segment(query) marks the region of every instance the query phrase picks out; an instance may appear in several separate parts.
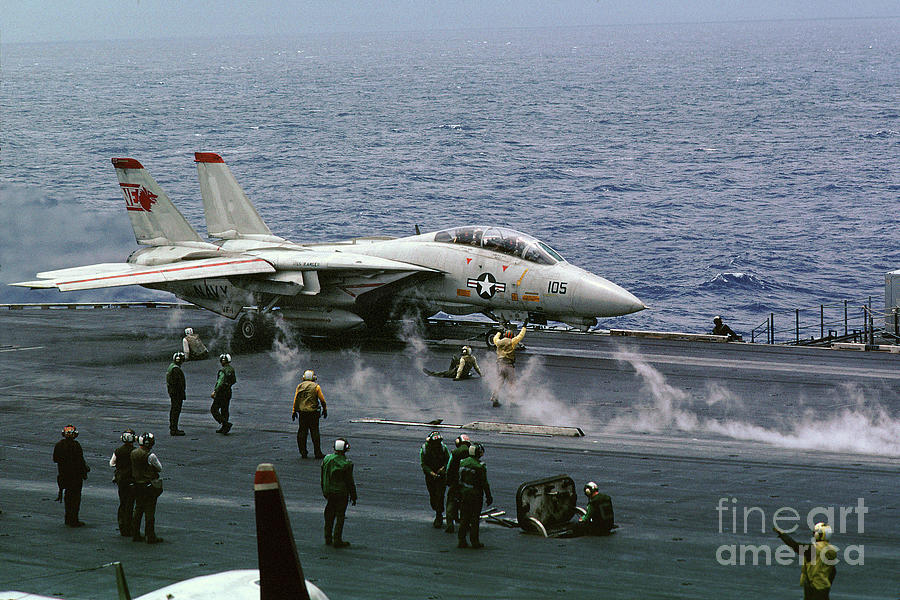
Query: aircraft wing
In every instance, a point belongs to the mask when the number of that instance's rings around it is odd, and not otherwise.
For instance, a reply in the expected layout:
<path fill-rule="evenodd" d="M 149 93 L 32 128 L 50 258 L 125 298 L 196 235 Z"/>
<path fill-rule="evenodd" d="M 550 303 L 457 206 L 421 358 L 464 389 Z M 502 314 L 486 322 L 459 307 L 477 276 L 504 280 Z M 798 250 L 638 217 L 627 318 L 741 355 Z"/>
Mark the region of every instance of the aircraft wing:
<path fill-rule="evenodd" d="M 62 291 L 71 291 L 131 285 L 141 285 L 206 278 L 225 277 L 263 273 L 273 273 L 277 270 L 268 262 L 260 258 L 245 256 L 225 258 L 215 258 L 181 261 L 159 265 L 149 266 L 126 263 L 106 263 L 38 273 L 38 280 L 10 284 L 33 289 L 56 288 Z"/>

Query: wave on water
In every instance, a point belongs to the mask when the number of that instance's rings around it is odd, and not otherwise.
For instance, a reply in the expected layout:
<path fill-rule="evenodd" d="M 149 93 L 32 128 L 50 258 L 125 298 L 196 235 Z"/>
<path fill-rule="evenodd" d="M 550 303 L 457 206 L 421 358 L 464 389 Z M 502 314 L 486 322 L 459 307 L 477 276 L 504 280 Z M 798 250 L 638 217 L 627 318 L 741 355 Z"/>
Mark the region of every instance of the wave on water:
<path fill-rule="evenodd" d="M 615 417 L 605 426 L 608 432 L 623 432 L 657 433 L 675 430 L 683 433 L 719 435 L 733 439 L 765 443 L 783 448 L 900 456 L 900 419 L 894 418 L 887 408 L 868 399 L 863 392 L 849 388 L 843 391 L 846 395 L 846 404 L 830 409 L 819 407 L 808 407 L 799 414 L 790 416 L 779 416 L 780 428 L 771 428 L 737 418 L 717 419 L 700 415 L 692 405 L 695 401 L 689 393 L 668 383 L 662 373 L 633 354 L 620 353 L 616 359 L 630 364 L 641 379 L 649 395 L 647 403 L 637 407 L 636 414 Z M 744 408 L 743 399 L 717 383 L 708 384 L 704 397 L 699 401 L 706 407 L 723 403 L 738 412 Z"/>
<path fill-rule="evenodd" d="M 900 135 L 900 131 L 893 130 L 889 129 L 881 130 L 871 133 L 862 134 L 863 139 L 878 139 L 889 138 L 895 136 Z"/>
<path fill-rule="evenodd" d="M 774 288 L 761 278 L 753 274 L 740 272 L 724 272 L 717 274 L 710 280 L 700 284 L 699 289 L 706 291 L 730 291 L 734 290 L 753 291 L 770 290 Z"/>

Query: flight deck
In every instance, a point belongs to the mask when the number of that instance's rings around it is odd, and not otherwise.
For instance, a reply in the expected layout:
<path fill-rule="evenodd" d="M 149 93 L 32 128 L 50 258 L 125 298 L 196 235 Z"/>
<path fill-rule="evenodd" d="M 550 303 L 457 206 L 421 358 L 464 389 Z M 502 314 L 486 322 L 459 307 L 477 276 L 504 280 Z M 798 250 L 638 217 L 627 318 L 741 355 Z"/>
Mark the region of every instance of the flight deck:
<path fill-rule="evenodd" d="M 121 560 L 134 596 L 183 579 L 257 565 L 252 486 L 256 465 L 270 461 L 278 471 L 305 576 L 334 600 L 365 598 L 405 599 L 598 597 L 607 598 L 800 598 L 799 562 L 778 563 L 772 518 L 798 513 L 797 540 L 807 540 L 806 516 L 831 509 L 839 520 L 832 542 L 840 549 L 833 598 L 887 598 L 900 592 L 900 548 L 895 530 L 900 519 L 900 398 L 900 354 L 529 331 L 517 364 L 517 393 L 493 409 L 488 399 L 497 379 L 494 358 L 479 327 L 446 325 L 421 333 L 413 327 L 396 341 L 309 345 L 280 336 L 271 350 L 232 354 L 237 377 L 231 408 L 232 433 L 222 436 L 209 413 L 218 353 L 228 350 L 233 322 L 202 311 L 155 308 L 98 310 L 1 310 L 0 324 L 0 588 L 76 599 L 116 598 L 115 576 L 104 564 Z M 515 493 L 521 483 L 565 472 L 580 486 L 592 479 L 612 499 L 619 529 L 609 537 L 545 538 L 482 522 L 482 550 L 456 549 L 456 536 L 434 528 L 417 452 L 436 421 L 448 445 L 462 431 L 486 446 L 485 461 L 496 507 L 515 517 Z M 290 411 L 294 389 L 307 368 L 315 369 L 328 403 L 328 419 L 320 422 L 325 448 L 339 435 L 350 439 L 360 502 L 348 508 L 344 537 L 353 545 L 340 551 L 324 544 L 318 460 L 300 460 Z M 155 433 L 165 489 L 157 508 L 157 532 L 166 541 L 153 547 L 117 535 L 117 495 L 108 461 L 125 427 Z M 51 451 L 67 423 L 76 424 L 90 470 L 79 515 L 87 527 L 65 528 Z M 180 421 L 186 437 L 169 437 L 165 371 L 188 325 L 201 335 L 213 358 L 184 364 L 188 395 Z M 486 376 L 459 382 L 424 375 L 422 368 L 443 370 L 461 344 L 470 344 Z M 563 436 L 502 426 L 509 423 L 580 428 L 585 436 Z M 499 424 L 494 431 L 463 429 L 473 421 Z"/>

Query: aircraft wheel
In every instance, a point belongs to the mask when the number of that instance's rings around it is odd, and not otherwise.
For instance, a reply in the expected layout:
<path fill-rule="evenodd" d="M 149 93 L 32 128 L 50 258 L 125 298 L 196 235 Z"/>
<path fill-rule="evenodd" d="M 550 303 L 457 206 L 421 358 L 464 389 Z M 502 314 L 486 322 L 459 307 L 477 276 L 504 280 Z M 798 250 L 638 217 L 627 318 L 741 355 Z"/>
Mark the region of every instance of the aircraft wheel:
<path fill-rule="evenodd" d="M 274 327 L 272 323 L 268 322 L 266 318 L 257 314 L 243 314 L 237 325 L 233 341 L 236 348 L 243 350 L 265 349 L 270 346 L 274 338 Z"/>
<path fill-rule="evenodd" d="M 494 328 L 488 331 L 485 336 L 486 347 L 491 350 L 495 349 L 495 346 L 493 342 L 493 338 L 498 332 L 502 334 L 502 330 Z"/>
<path fill-rule="evenodd" d="M 241 318 L 238 326 L 241 336 L 244 340 L 249 342 L 253 340 L 258 334 L 259 327 L 256 319 L 255 319 L 246 315 Z"/>

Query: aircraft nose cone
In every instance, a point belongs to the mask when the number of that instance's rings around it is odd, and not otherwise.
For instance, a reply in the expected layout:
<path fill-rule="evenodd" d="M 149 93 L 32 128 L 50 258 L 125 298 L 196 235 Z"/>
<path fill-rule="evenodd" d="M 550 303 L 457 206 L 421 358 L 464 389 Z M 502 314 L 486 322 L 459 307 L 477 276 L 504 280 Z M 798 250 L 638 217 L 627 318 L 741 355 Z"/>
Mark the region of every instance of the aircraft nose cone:
<path fill-rule="evenodd" d="M 579 287 L 579 292 L 575 307 L 578 312 L 586 316 L 606 317 L 626 315 L 646 309 L 646 305 L 635 296 L 623 288 L 601 277 L 587 273 L 582 276 Z"/>

